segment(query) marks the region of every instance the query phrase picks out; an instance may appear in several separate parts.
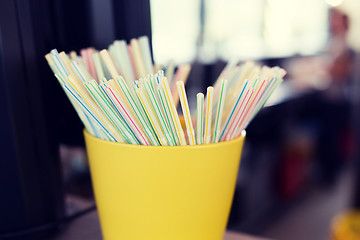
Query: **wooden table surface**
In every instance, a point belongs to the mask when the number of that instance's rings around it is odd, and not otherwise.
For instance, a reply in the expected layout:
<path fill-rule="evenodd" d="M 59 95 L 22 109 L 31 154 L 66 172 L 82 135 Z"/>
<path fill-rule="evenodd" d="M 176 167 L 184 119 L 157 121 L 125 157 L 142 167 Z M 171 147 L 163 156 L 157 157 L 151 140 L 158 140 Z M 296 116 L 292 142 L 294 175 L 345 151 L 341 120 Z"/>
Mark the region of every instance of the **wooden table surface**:
<path fill-rule="evenodd" d="M 56 236 L 50 240 L 80 240 L 84 239 L 89 240 L 101 240 L 102 238 L 100 226 L 97 211 L 93 211 L 89 213 L 74 220 L 63 228 Z M 266 240 L 263 238 L 261 238 L 233 232 L 226 232 L 223 240 Z M 94 201 L 85 201 L 82 199 L 72 197 L 68 197 L 67 200 L 68 204 L 76 208 L 84 209 L 94 204 Z"/>
<path fill-rule="evenodd" d="M 101 240 L 102 238 L 101 233 L 98 216 L 97 212 L 94 211 L 73 221 L 65 227 L 54 237 L 50 240 L 79 240 L 83 239 L 90 240 Z M 264 238 L 260 238 L 238 233 L 232 232 L 227 232 L 225 235 L 224 240 L 265 240 Z"/>

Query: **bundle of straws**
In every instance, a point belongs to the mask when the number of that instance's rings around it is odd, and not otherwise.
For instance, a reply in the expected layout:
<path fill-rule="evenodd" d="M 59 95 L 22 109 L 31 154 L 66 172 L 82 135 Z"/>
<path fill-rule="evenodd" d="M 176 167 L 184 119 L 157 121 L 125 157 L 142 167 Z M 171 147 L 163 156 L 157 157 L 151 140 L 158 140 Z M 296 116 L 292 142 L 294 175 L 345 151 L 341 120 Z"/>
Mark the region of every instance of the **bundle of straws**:
<path fill-rule="evenodd" d="M 148 38 L 144 36 L 137 39 L 132 39 L 129 45 L 123 40 L 114 42 L 110 47 L 99 52 L 92 48 L 80 50 L 80 57 L 73 50 L 69 55 L 54 49 L 45 56 L 51 68 L 89 133 L 101 139 L 123 143 L 160 146 L 169 146 L 207 144 L 230 140 L 239 136 L 249 123 L 263 106 L 274 91 L 281 83 L 286 72 L 279 67 L 260 67 L 251 61 L 239 66 L 236 61 L 230 61 L 223 70 L 214 85 L 207 88 L 206 96 L 202 93 L 197 94 L 197 109 L 196 117 L 192 118 L 185 89 L 185 83 L 191 69 L 190 65 L 180 65 L 174 75 L 175 66 L 171 61 L 165 73 L 152 64 L 151 55 Z M 184 119 L 186 134 L 184 133 L 177 110 L 179 99 Z"/>

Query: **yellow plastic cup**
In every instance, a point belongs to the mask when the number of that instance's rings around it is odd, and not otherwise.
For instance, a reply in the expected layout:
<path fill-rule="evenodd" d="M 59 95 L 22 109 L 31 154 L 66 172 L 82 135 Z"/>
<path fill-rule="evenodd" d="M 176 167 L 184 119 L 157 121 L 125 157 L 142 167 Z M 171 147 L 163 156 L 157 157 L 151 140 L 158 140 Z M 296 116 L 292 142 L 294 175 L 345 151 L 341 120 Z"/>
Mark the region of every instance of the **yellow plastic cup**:
<path fill-rule="evenodd" d="M 221 240 L 224 234 L 232 201 L 242 149 L 245 137 L 245 130 L 239 138 L 230 141 L 207 145 L 166 147 L 162 146 L 146 146 L 114 143 L 96 138 L 84 131 L 86 145 L 90 166 L 92 181 L 104 240 Z"/>

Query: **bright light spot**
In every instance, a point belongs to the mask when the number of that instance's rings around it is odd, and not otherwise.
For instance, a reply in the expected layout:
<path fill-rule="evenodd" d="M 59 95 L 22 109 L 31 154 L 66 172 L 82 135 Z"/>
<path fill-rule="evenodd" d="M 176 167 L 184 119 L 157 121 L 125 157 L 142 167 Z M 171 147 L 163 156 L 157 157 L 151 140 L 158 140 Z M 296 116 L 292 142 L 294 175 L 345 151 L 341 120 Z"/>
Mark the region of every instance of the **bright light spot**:
<path fill-rule="evenodd" d="M 338 5 L 342 4 L 343 0 L 326 0 L 326 3 L 333 7 L 340 6 Z"/>

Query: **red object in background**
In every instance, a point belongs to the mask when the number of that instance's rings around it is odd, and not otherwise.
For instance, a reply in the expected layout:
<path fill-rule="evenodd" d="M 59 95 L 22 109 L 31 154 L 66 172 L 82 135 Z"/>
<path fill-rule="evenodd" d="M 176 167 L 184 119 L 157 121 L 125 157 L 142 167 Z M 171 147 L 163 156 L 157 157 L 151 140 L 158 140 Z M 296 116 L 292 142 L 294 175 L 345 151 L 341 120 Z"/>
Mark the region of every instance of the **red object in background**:
<path fill-rule="evenodd" d="M 290 151 L 284 158 L 282 166 L 280 170 L 280 195 L 283 200 L 288 200 L 292 199 L 298 195 L 301 191 L 307 179 L 308 160 L 303 157 L 298 151 Z"/>

